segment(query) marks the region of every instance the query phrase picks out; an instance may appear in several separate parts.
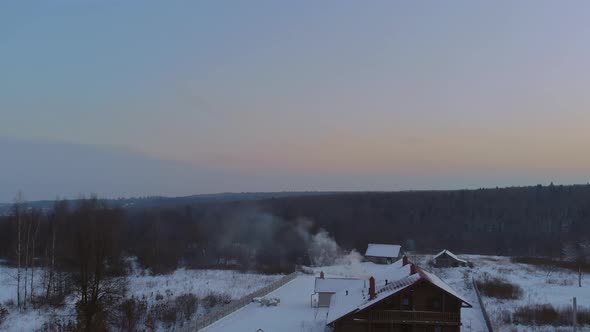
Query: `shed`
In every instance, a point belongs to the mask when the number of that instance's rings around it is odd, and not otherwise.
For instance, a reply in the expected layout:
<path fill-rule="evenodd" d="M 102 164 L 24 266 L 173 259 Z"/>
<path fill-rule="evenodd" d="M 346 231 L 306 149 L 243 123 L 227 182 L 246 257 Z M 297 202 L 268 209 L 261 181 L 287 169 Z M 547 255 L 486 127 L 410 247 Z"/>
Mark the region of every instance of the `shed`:
<path fill-rule="evenodd" d="M 345 278 L 324 278 L 322 272 L 321 276 L 315 279 L 314 294 L 318 294 L 317 303 L 318 307 L 329 307 L 332 296 L 336 293 L 342 291 L 346 292 L 349 288 L 350 290 L 365 287 L 365 279 Z"/>
<path fill-rule="evenodd" d="M 437 267 L 452 267 L 467 266 L 467 261 L 459 258 L 454 254 L 448 250 L 445 249 L 433 257 L 433 265 Z"/>
<path fill-rule="evenodd" d="M 374 263 L 381 264 L 390 264 L 397 260 L 400 256 L 401 252 L 401 245 L 385 244 L 368 244 L 365 256 L 368 260 Z"/>

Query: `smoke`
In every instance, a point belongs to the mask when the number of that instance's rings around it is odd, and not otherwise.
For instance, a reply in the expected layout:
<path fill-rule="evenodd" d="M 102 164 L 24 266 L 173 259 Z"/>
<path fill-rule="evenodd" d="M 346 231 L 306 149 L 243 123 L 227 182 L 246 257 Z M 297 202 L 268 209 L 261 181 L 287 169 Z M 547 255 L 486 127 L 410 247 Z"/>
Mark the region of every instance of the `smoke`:
<path fill-rule="evenodd" d="M 361 262 L 362 256 L 354 250 L 348 251 L 342 249 L 331 235 L 325 229 L 315 229 L 313 221 L 303 218 L 290 221 L 285 220 L 275 215 L 260 211 L 255 208 L 247 208 L 239 211 L 226 220 L 227 224 L 223 227 L 218 239 L 220 247 L 225 247 L 237 244 L 250 248 L 256 252 L 289 256 L 288 252 L 299 252 L 303 255 L 308 254 L 309 262 L 312 266 L 351 265 Z"/>
<path fill-rule="evenodd" d="M 308 243 L 308 249 L 312 265 L 319 266 L 332 265 L 343 255 L 340 248 L 334 239 L 330 237 L 328 233 L 324 230 L 320 230 L 317 234 L 311 235 L 311 239 Z"/>
<path fill-rule="evenodd" d="M 335 240 L 326 230 L 321 229 L 316 233 L 312 235 L 309 231 L 309 225 L 312 225 L 311 221 L 304 222 L 300 222 L 300 231 L 302 231 L 306 240 L 311 263 L 314 266 L 345 265 L 351 265 L 360 263 L 363 257 L 354 249 L 349 252 L 347 252 L 340 247 Z M 302 228 L 302 226 L 308 225 L 308 228 Z"/>

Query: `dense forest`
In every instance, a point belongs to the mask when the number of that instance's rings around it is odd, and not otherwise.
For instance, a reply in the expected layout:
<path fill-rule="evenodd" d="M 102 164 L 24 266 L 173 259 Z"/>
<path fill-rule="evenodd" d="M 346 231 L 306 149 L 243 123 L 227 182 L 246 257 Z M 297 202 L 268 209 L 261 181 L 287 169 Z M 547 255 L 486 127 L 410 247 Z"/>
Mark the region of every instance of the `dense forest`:
<path fill-rule="evenodd" d="M 67 248 L 78 239 L 69 226 L 58 226 L 66 220 L 74 220 L 81 224 L 96 219 L 78 211 L 91 201 L 110 213 L 109 225 L 116 248 L 126 255 L 137 256 L 143 266 L 157 272 L 171 271 L 179 266 L 254 269 L 271 272 L 292 270 L 296 264 L 311 264 L 310 249 L 324 230 L 343 249 L 363 252 L 368 242 L 399 243 L 407 250 L 432 252 L 445 248 L 458 252 L 509 255 L 562 257 L 565 251 L 576 252 L 578 245 L 590 241 L 590 185 L 556 186 L 545 186 L 446 191 L 329 193 L 313 195 L 263 196 L 259 199 L 202 201 L 191 203 L 184 198 L 178 205 L 169 200 L 122 207 L 104 203 L 96 199 L 55 202 L 55 209 L 35 208 L 25 202 L 16 203 L 0 221 L 0 256 L 14 263 L 17 244 L 17 219 L 21 219 L 32 244 L 32 256 L 41 259 L 48 251 L 54 236 L 58 245 Z"/>

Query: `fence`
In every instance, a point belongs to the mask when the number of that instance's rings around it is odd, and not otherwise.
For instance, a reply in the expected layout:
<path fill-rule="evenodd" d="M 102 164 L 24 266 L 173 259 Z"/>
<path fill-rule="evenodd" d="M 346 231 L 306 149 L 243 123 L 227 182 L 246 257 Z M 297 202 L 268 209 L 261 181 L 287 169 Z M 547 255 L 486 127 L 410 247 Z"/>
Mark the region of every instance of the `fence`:
<path fill-rule="evenodd" d="M 236 300 L 232 300 L 229 304 L 215 308 L 206 315 L 202 317 L 195 322 L 190 322 L 178 331 L 198 331 L 210 325 L 220 319 L 252 302 L 253 298 L 264 296 L 296 278 L 298 274 L 296 271 L 290 274 L 283 277 L 275 282 L 241 298 Z"/>
<path fill-rule="evenodd" d="M 476 293 L 481 309 L 483 316 L 489 332 L 493 332 L 493 330 L 492 325 L 486 310 L 479 291 L 475 278 L 472 279 L 474 289 Z"/>

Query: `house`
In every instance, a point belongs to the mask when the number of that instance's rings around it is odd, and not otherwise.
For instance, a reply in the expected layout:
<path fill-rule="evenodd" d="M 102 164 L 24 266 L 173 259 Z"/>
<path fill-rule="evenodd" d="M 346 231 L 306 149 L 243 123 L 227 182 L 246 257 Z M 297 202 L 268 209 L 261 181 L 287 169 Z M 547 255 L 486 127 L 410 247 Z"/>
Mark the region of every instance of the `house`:
<path fill-rule="evenodd" d="M 433 257 L 432 261 L 434 266 L 439 267 L 452 267 L 467 266 L 467 261 L 461 259 L 451 252 L 445 249 Z"/>
<path fill-rule="evenodd" d="M 401 245 L 383 244 L 368 244 L 367 251 L 366 249 L 365 257 L 370 261 L 377 264 L 390 264 L 399 259 L 401 252 Z"/>
<path fill-rule="evenodd" d="M 346 278 L 325 278 L 324 273 L 321 271 L 320 276 L 315 279 L 314 292 L 312 295 L 312 306 L 314 306 L 314 302 L 313 298 L 317 295 L 315 302 L 318 307 L 328 307 L 330 304 L 331 298 L 336 292 L 361 288 L 365 287 L 366 280 L 362 279 Z"/>
<path fill-rule="evenodd" d="M 373 331 L 394 332 L 416 332 L 420 331 L 459 332 L 461 324 L 461 307 L 472 307 L 465 299 L 435 275 L 420 268 L 410 262 L 404 257 L 401 266 L 395 271 L 396 277 L 390 281 L 380 281 L 370 276 L 367 287 L 359 288 L 345 292 L 337 292 L 332 297 L 326 321 L 327 325 L 333 328 L 334 332 L 368 332 Z"/>

